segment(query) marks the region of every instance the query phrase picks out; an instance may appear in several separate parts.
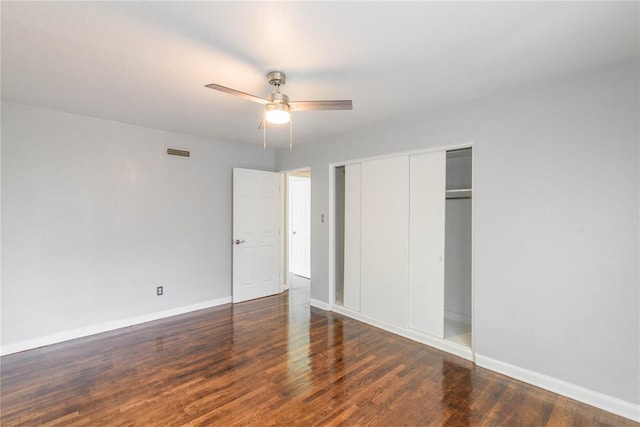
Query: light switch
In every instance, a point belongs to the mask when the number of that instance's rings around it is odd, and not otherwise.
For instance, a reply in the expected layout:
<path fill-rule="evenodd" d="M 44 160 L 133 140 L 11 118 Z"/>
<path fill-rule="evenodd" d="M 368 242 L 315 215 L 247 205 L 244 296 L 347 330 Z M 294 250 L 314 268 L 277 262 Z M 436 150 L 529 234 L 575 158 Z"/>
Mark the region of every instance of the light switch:
<path fill-rule="evenodd" d="M 325 214 L 321 214 L 321 218 L 319 219 L 321 219 L 321 223 L 325 223 Z"/>

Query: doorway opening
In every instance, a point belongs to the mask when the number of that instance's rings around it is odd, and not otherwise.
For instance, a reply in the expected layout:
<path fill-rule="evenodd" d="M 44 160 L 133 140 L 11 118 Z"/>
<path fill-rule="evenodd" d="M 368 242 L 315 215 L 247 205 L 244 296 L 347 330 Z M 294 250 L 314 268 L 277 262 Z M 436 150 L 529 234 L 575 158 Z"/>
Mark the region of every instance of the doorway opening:
<path fill-rule="evenodd" d="M 290 288 L 309 286 L 311 275 L 311 209 L 311 169 L 305 169 L 287 173 L 287 224 L 286 228 L 287 232 L 286 242 L 287 248 L 286 252 L 287 260 L 287 282 Z"/>

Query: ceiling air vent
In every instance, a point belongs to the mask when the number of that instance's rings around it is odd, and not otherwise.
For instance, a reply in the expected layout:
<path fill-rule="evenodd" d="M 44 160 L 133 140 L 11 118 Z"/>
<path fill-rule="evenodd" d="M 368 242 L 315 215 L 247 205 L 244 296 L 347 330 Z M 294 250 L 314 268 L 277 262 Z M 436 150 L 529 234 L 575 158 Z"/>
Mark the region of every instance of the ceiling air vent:
<path fill-rule="evenodd" d="M 188 158 L 190 157 L 190 151 L 174 148 L 167 148 L 166 154 L 172 156 L 176 156 Z"/>

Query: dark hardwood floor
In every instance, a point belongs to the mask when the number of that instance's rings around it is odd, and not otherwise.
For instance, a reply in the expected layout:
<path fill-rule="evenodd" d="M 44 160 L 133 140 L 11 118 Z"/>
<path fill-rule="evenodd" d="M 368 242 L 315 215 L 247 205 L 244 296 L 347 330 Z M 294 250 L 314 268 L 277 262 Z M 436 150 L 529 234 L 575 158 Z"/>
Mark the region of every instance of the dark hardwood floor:
<path fill-rule="evenodd" d="M 479 368 L 467 361 L 336 314 L 309 307 L 308 288 L 295 288 L 281 295 L 234 305 L 227 305 L 3 357 L 1 361 L 1 426 L 34 425 L 150 426 L 180 425 L 238 426 L 318 426 L 335 425 L 358 426 L 461 426 L 474 425 L 497 426 L 629 426 L 638 424 L 566 398 Z"/>

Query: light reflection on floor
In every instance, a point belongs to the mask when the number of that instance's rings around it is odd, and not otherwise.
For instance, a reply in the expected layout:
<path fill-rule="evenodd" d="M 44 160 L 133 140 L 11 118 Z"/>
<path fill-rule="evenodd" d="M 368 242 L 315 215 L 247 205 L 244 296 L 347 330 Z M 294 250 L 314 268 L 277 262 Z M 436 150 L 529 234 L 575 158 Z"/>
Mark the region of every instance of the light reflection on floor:
<path fill-rule="evenodd" d="M 310 338 L 309 334 L 310 320 L 310 280 L 290 273 L 289 277 L 288 306 L 289 311 L 288 316 L 287 332 L 288 336 L 288 349 L 287 356 L 289 384 L 293 395 L 299 395 L 307 392 L 312 388 L 311 377 Z"/>

